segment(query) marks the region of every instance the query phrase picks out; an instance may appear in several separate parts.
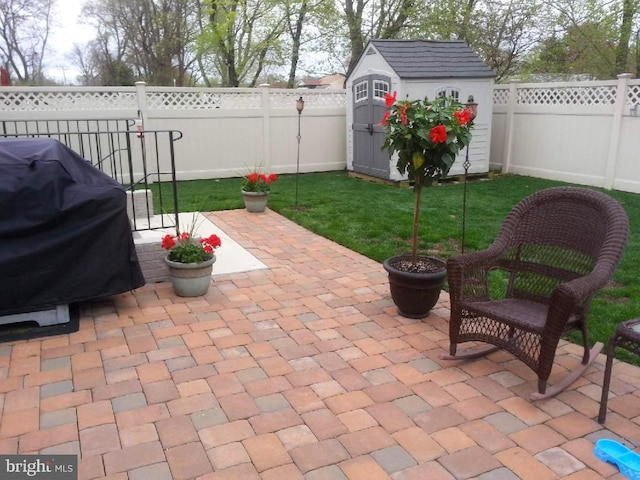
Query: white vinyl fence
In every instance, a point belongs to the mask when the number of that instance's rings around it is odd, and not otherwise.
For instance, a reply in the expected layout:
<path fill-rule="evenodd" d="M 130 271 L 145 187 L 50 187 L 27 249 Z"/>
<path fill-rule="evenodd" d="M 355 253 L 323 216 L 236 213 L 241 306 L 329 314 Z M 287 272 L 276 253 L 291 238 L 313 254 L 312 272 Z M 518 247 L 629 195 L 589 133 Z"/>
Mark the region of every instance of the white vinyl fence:
<path fill-rule="evenodd" d="M 0 133 L 14 133 L 14 128 L 30 131 L 55 131 L 76 128 L 65 121 L 78 119 L 97 120 L 131 119 L 131 129 L 141 128 L 146 131 L 178 130 L 183 133 L 182 139 L 175 143 L 176 172 L 178 180 L 232 177 L 242 176 L 251 169 L 260 168 L 265 172 L 285 173 L 340 170 L 346 166 L 345 109 L 345 91 L 272 89 L 267 87 L 252 89 L 227 89 L 147 87 L 141 82 L 134 87 L 0 87 Z M 306 103 L 300 116 L 296 109 L 296 101 L 301 95 Z M 298 162 L 298 127 L 300 127 L 300 153 Z M 95 128 L 104 131 L 104 124 Z"/>
<path fill-rule="evenodd" d="M 177 179 L 219 178 L 240 176 L 257 165 L 269 172 L 286 173 L 339 170 L 346 168 L 346 96 L 343 90 L 232 89 L 148 87 L 140 83 L 133 87 L 0 87 L 0 134 L 13 122 L 26 121 L 35 124 L 44 120 L 109 119 L 141 119 L 144 130 L 180 130 L 184 137 L 175 143 Z M 640 193 L 640 81 L 624 73 L 617 81 L 495 85 L 492 109 L 491 167 L 506 172 Z M 303 113 L 299 116 L 294 105 L 301 95 L 306 103 Z M 300 152 L 298 165 L 298 125 L 300 125 Z"/>
<path fill-rule="evenodd" d="M 494 89 L 493 119 L 490 162 L 492 167 L 506 172 L 625 191 L 640 193 L 640 80 L 631 80 L 631 74 L 621 74 L 617 81 L 498 85 Z"/>

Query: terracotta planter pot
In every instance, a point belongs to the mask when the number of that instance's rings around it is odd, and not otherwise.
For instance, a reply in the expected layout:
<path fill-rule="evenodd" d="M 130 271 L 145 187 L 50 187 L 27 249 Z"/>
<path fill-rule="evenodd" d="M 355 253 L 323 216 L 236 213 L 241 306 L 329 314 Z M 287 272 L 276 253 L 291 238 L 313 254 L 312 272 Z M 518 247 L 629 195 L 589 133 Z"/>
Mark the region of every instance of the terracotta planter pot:
<path fill-rule="evenodd" d="M 410 318 L 425 318 L 437 302 L 446 277 L 446 264 L 443 260 L 433 257 L 418 257 L 426 259 L 436 267 L 437 271 L 426 273 L 417 273 L 407 272 L 399 269 L 395 266 L 403 260 L 411 259 L 411 255 L 400 255 L 385 260 L 383 264 L 384 269 L 388 272 L 391 295 L 400 315 Z"/>
<path fill-rule="evenodd" d="M 245 207 L 247 211 L 251 212 L 256 213 L 264 212 L 268 200 L 269 192 L 250 192 L 242 191 L 243 198 Z"/>
<path fill-rule="evenodd" d="M 211 281 L 211 276 L 213 264 L 217 260 L 214 254 L 212 258 L 206 261 L 197 263 L 183 263 L 171 261 L 165 256 L 165 261 L 169 268 L 169 277 L 176 295 L 183 297 L 193 297 L 205 295 L 208 291 Z"/>

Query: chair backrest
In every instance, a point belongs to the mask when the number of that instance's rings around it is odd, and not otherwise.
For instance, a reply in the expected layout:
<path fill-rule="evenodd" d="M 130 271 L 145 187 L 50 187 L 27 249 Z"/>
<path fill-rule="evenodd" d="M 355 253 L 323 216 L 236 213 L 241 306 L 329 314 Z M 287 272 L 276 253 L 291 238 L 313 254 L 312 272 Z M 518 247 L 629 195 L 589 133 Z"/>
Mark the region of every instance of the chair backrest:
<path fill-rule="evenodd" d="M 547 303 L 554 288 L 560 283 L 588 274 L 596 268 L 602 270 L 603 278 L 611 278 L 625 247 L 628 237 L 628 217 L 619 203 L 609 196 L 591 189 L 576 187 L 557 187 L 540 191 L 527 197 L 514 207 L 506 218 L 494 243 L 503 252 L 499 265 L 510 273 L 505 296 Z"/>

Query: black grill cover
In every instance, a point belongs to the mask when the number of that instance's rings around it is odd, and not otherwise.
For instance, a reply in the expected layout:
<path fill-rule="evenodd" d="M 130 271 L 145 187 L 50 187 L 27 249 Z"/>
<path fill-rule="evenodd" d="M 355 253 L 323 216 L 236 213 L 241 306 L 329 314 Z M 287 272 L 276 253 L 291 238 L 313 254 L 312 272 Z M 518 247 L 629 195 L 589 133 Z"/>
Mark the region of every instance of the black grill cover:
<path fill-rule="evenodd" d="M 121 185 L 94 167 L 72 150 L 54 139 L 0 139 L 0 315 L 48 309 L 61 305 L 114 295 L 140 287 L 145 283 L 137 258 L 127 212 L 125 191 Z"/>

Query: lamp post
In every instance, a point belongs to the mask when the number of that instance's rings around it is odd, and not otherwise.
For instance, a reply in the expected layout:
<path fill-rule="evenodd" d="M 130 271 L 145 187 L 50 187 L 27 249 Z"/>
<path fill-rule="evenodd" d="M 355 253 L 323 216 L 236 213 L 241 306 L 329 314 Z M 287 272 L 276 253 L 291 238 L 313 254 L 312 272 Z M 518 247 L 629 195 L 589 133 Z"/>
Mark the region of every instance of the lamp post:
<path fill-rule="evenodd" d="M 297 151 L 296 174 L 295 202 L 295 207 L 298 208 L 298 178 L 300 162 L 300 153 L 301 131 L 301 115 L 304 109 L 304 101 L 301 95 L 296 101 L 296 109 L 298 113 L 298 131 L 296 139 L 297 139 Z"/>
<path fill-rule="evenodd" d="M 464 253 L 465 243 L 466 206 L 467 188 L 468 172 L 470 165 L 469 156 L 470 142 L 466 147 L 466 152 L 465 159 L 463 163 L 464 173 L 463 205 L 462 222 L 461 253 Z M 465 108 L 469 111 L 472 121 L 477 117 L 477 110 L 478 104 L 474 100 L 473 95 L 469 95 Z"/>

